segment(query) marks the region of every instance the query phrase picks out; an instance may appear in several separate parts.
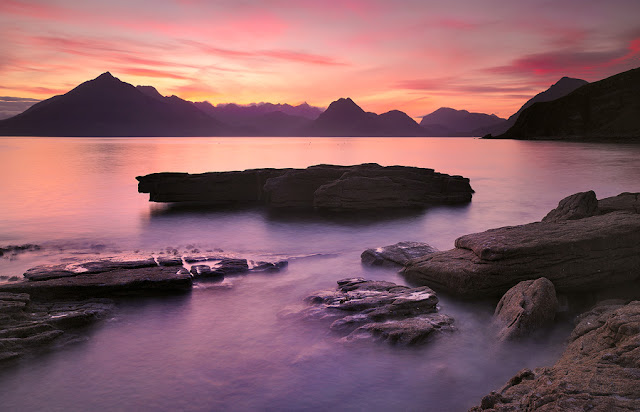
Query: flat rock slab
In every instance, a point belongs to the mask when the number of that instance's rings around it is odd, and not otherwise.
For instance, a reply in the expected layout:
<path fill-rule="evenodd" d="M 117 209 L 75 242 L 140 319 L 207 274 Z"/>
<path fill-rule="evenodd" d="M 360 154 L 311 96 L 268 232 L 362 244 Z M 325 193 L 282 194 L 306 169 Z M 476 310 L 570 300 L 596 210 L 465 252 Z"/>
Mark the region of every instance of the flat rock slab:
<path fill-rule="evenodd" d="M 432 204 L 470 202 L 473 191 L 467 178 L 438 173 L 431 169 L 400 166 L 383 167 L 377 164 L 364 164 L 352 166 L 318 165 L 302 169 L 259 169 L 229 172 L 215 172 L 200 174 L 174 173 L 159 173 L 135 177 L 139 181 L 138 192 L 150 194 L 150 201 L 161 202 L 191 202 L 218 205 L 262 204 L 272 208 L 333 210 L 338 211 L 396 208 L 420 208 Z"/>
<path fill-rule="evenodd" d="M 582 316 L 572 335 L 570 342 L 560 359 L 551 367 L 539 368 L 533 371 L 526 369 L 521 371 L 508 382 L 503 388 L 484 397 L 479 405 L 470 410 L 475 411 L 601 411 L 625 411 L 640 410 L 640 316 L 640 302 L 636 301 L 625 305 L 617 304 L 600 305 Z"/>
<path fill-rule="evenodd" d="M 404 345 L 418 345 L 427 342 L 431 336 L 443 331 L 454 331 L 453 318 L 437 313 L 438 298 L 434 292 L 427 287 L 412 288 L 385 281 L 373 281 L 362 278 L 349 278 L 338 281 L 338 289 L 316 292 L 305 299 L 309 306 L 294 314 L 308 320 L 331 320 L 330 329 L 342 335 L 344 341 L 372 340 Z"/>
<path fill-rule="evenodd" d="M 635 281 L 640 277 L 640 214 L 625 212 L 613 212 L 606 214 L 579 219 L 556 222 L 539 222 L 519 226 L 498 228 L 458 238 L 455 242 L 456 249 L 434 253 L 410 262 L 402 272 L 410 281 L 446 291 L 452 294 L 468 298 L 479 298 L 501 295 L 520 281 L 547 277 L 553 284 L 558 292 L 567 292 L 597 290 L 617 284 Z"/>
<path fill-rule="evenodd" d="M 24 277 L 33 281 L 38 281 L 66 277 L 73 277 L 82 274 L 94 274 L 117 270 L 124 270 L 151 267 L 157 266 L 156 261 L 152 258 L 127 260 L 121 259 L 105 259 L 101 260 L 67 264 L 51 265 L 40 265 L 29 269 L 24 273 Z"/>
<path fill-rule="evenodd" d="M 36 281 L 28 280 L 0 285 L 0 292 L 25 293 L 42 298 L 50 299 L 73 296 L 82 296 L 87 297 L 161 292 L 180 292 L 189 291 L 192 286 L 192 277 L 186 270 L 179 270 L 174 267 L 165 267 L 155 266 L 150 267 L 131 269 L 121 269 L 98 273 L 83 273 L 71 276 Z"/>
<path fill-rule="evenodd" d="M 361 254 L 361 260 L 363 264 L 374 266 L 404 266 L 411 260 L 436 252 L 438 250 L 426 243 L 405 241 L 392 245 L 366 250 Z"/>
<path fill-rule="evenodd" d="M 114 310 L 114 303 L 107 299 L 95 299 L 79 301 L 47 302 L 32 301 L 29 295 L 24 293 L 18 293 L 0 292 L 0 366 L 5 361 L 23 356 L 49 346 L 63 342 L 69 337 L 69 331 L 79 327 L 86 326 L 106 317 Z"/>

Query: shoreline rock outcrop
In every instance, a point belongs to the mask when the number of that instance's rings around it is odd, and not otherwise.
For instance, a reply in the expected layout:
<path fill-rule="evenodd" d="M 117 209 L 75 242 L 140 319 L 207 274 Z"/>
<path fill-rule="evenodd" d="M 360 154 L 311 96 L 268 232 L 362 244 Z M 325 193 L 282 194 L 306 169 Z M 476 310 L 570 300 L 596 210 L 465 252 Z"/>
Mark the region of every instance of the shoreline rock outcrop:
<path fill-rule="evenodd" d="M 528 410 L 545 411 L 571 410 L 618 411 L 640 410 L 640 386 L 638 382 L 640 374 L 640 301 L 634 301 L 627 304 L 609 301 L 603 302 L 579 317 L 579 322 L 571 335 L 569 344 L 560 358 L 553 366 L 521 371 L 499 390 L 491 393 L 483 398 L 480 405 L 472 408 L 471 411 L 486 411 L 499 412 Z"/>
<path fill-rule="evenodd" d="M 463 298 L 484 298 L 488 296 L 499 296 L 521 281 L 547 277 L 559 292 L 597 291 L 617 285 L 636 281 L 640 276 L 640 215 L 636 206 L 638 194 L 627 193 L 611 198 L 603 199 L 597 203 L 607 206 L 586 212 L 589 216 L 578 218 L 582 212 L 571 212 L 571 205 L 577 195 L 561 201 L 556 213 L 552 212 L 552 217 L 545 221 L 516 226 L 499 228 L 460 237 L 455 242 L 455 249 L 431 254 L 410 261 L 401 272 L 413 283 L 439 289 Z M 588 204 L 588 195 L 583 198 Z"/>
<path fill-rule="evenodd" d="M 438 173 L 431 169 L 400 166 L 383 167 L 377 164 L 363 164 L 354 166 L 317 165 L 302 169 L 259 169 L 231 172 L 213 172 L 200 174 L 174 173 L 158 173 L 135 177 L 139 181 L 138 192 L 150 194 L 150 202 L 184 202 L 206 204 L 218 206 L 239 205 L 263 205 L 276 209 L 309 209 L 339 211 L 351 211 L 373 209 L 406 208 L 421 208 L 433 204 L 447 204 L 468 203 L 471 199 L 473 191 L 467 178 Z"/>
<path fill-rule="evenodd" d="M 438 313 L 438 299 L 435 293 L 427 287 L 412 288 L 385 281 L 374 281 L 361 278 L 346 278 L 338 281 L 338 289 L 318 292 L 309 296 L 305 300 L 310 306 L 294 314 L 305 320 L 320 320 L 331 321 L 330 329 L 345 336 L 341 340 L 348 342 L 365 340 L 382 341 L 392 344 L 405 345 L 418 345 L 426 343 L 432 335 L 442 332 L 455 330 L 453 317 Z"/>

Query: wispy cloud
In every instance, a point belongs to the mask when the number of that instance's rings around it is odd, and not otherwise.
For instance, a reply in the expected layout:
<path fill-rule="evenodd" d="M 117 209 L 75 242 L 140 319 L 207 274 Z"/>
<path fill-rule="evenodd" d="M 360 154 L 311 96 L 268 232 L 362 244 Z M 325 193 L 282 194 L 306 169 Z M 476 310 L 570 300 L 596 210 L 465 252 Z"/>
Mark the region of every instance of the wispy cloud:
<path fill-rule="evenodd" d="M 285 50 L 245 50 L 222 48 L 200 42 L 189 40 L 183 40 L 184 44 L 194 47 L 207 54 L 220 57 L 234 59 L 270 58 L 270 59 L 315 65 L 334 66 L 344 66 L 348 64 L 333 57 L 318 54 L 308 53 L 303 51 Z"/>

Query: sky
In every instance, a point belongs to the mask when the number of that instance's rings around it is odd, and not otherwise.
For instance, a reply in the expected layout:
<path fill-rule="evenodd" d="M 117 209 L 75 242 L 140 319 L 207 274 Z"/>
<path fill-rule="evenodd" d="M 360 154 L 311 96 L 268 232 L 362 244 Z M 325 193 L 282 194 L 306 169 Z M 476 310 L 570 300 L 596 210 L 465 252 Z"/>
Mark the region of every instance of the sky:
<path fill-rule="evenodd" d="M 558 1 L 468 0 L 446 1 L 416 0 L 109 0 L 0 0 L 0 107 L 63 94 L 79 84 L 107 71 L 122 80 L 135 85 L 154 85 L 162 95 L 176 95 L 187 100 L 247 104 L 255 102 L 302 103 L 325 107 L 340 97 L 350 97 L 365 110 L 380 113 L 397 108 L 416 118 L 443 106 L 509 117 L 527 100 L 566 75 L 593 81 L 640 66 L 640 0 L 568 0 Z"/>

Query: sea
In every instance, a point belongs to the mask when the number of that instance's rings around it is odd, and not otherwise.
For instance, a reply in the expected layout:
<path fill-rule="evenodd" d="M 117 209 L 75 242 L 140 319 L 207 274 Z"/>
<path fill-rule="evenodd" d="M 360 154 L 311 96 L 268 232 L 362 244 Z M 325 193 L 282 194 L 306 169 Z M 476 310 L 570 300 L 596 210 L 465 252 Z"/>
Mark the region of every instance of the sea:
<path fill-rule="evenodd" d="M 322 138 L 316 137 L 84 138 L 0 137 L 0 247 L 30 243 L 42 248 L 0 258 L 2 283 L 36 265 L 115 256 L 144 257 L 152 255 L 214 251 L 257 260 L 289 260 L 288 268 L 276 273 L 259 273 L 227 278 L 221 283 L 198 284 L 186 295 L 119 299 L 112 316 L 77 334 L 75 342 L 25 358 L 0 369 L 0 410 L 13 411 L 445 411 L 467 410 L 492 390 L 496 390 L 521 369 L 552 365 L 562 353 L 572 323 L 569 315 L 545 335 L 523 342 L 500 344 L 489 326 L 496 301 L 466 302 L 440 293 L 439 311 L 455 318 L 456 331 L 438 336 L 423 346 L 407 348 L 378 343 L 347 344 L 323 323 L 305 322 L 285 314 L 304 306 L 304 298 L 315 291 L 335 288 L 338 279 L 357 276 L 406 284 L 396 269 L 363 267 L 359 259 L 363 250 L 406 241 L 423 241 L 441 250 L 452 249 L 456 237 L 497 227 L 538 221 L 566 195 L 593 189 L 599 199 L 625 192 L 640 192 L 640 145 L 536 141 L 486 140 L 471 138 Z M 373 162 L 382 165 L 401 165 L 433 168 L 438 172 L 468 177 L 475 193 L 470 204 L 432 207 L 422 210 L 347 214 L 277 213 L 261 208 L 192 209 L 148 202 L 148 195 L 137 192 L 136 176 L 165 171 L 196 173 L 264 168 L 301 168 L 318 164 L 350 165 Z"/>

